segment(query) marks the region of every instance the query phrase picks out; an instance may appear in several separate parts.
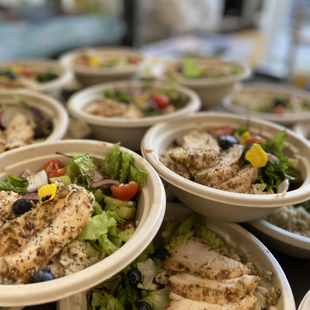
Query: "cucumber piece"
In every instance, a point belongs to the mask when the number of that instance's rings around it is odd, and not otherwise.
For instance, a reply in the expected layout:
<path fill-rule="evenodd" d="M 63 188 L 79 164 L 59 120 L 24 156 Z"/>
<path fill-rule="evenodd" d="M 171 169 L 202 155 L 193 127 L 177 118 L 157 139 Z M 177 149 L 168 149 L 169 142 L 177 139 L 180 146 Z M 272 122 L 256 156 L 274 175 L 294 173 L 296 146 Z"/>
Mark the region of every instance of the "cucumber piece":
<path fill-rule="evenodd" d="M 131 237 L 135 231 L 135 227 L 133 226 L 129 228 L 120 232 L 118 235 L 118 239 L 119 237 L 123 242 L 127 242 Z"/>
<path fill-rule="evenodd" d="M 105 211 L 115 211 L 119 217 L 126 219 L 133 219 L 135 215 L 136 209 L 136 208 L 129 207 L 123 206 L 117 206 L 109 204 L 108 203 L 105 207 Z"/>
<path fill-rule="evenodd" d="M 109 236 L 109 239 L 114 245 L 115 246 L 119 248 L 123 245 L 122 244 L 123 240 L 121 238 L 112 236 Z"/>
<path fill-rule="evenodd" d="M 121 200 L 108 196 L 104 196 L 104 201 L 106 204 L 118 206 L 124 206 L 132 208 L 135 208 L 136 206 L 136 202 L 132 201 L 125 201 Z"/>
<path fill-rule="evenodd" d="M 296 159 L 292 158 L 288 158 L 288 162 L 287 163 L 288 167 L 295 169 L 297 169 L 299 161 Z"/>
<path fill-rule="evenodd" d="M 49 178 L 49 182 L 51 183 L 55 183 L 57 181 L 61 181 L 64 185 L 68 185 L 72 183 L 70 177 L 66 175 L 62 176 Z"/>

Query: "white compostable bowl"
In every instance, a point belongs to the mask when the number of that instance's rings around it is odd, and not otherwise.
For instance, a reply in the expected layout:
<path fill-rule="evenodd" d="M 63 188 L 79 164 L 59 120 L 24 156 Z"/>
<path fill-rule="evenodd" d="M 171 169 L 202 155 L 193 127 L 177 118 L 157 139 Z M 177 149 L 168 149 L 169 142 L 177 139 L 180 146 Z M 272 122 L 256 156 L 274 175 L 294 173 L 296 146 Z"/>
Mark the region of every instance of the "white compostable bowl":
<path fill-rule="evenodd" d="M 0 70 L 4 70 L 12 66 L 26 66 L 30 69 L 36 72 L 51 72 L 59 76 L 53 80 L 43 83 L 36 82 L 31 84 L 31 88 L 28 89 L 46 94 L 54 97 L 59 98 L 62 89 L 73 77 L 72 71 L 64 65 L 54 60 L 30 60 L 26 61 L 17 61 L 6 63 L 0 64 Z M 10 89 L 11 92 L 15 92 L 15 89 Z M 0 93 L 4 91 L 9 91 L 7 90 L 2 90 L 1 88 Z"/>
<path fill-rule="evenodd" d="M 303 123 L 298 123 L 293 127 L 293 131 L 298 135 L 308 140 L 310 139 L 310 124 L 306 122 L 301 122 Z"/>
<path fill-rule="evenodd" d="M 281 228 L 271 223 L 264 219 L 261 219 L 247 223 L 248 229 L 255 235 L 263 242 L 270 247 L 275 249 L 280 252 L 285 254 L 291 256 L 304 259 L 310 259 L 310 238 L 298 235 Z"/>
<path fill-rule="evenodd" d="M 304 297 L 301 302 L 298 308 L 298 310 L 306 310 L 310 309 L 310 291 L 308 291 L 308 292 Z M 67 309 L 70 310 L 72 309 Z"/>
<path fill-rule="evenodd" d="M 61 278 L 46 282 L 22 285 L 0 285 L 0 306 L 22 306 L 45 303 L 61 299 L 85 290 L 111 277 L 121 270 L 131 262 L 142 252 L 155 236 L 162 222 L 164 216 L 166 203 L 164 187 L 160 179 L 155 171 L 147 161 L 132 151 L 122 148 L 122 150 L 128 152 L 134 156 L 135 160 L 135 166 L 148 172 L 147 182 L 140 195 L 137 208 L 136 219 L 139 223 L 135 232 L 129 241 L 122 246 L 118 251 L 99 262 L 77 273 Z M 102 159 L 112 146 L 112 144 L 97 141 L 85 140 L 65 140 L 52 143 L 40 144 L 14 150 L 9 153 L 4 153 L 0 155 L 0 181 L 5 180 L 8 175 L 13 173 L 18 176 L 27 168 L 34 172 L 40 170 L 47 161 L 51 159 L 59 159 L 66 165 L 70 162 L 69 158 L 60 155 L 56 155 L 56 152 L 60 152 L 70 155 L 88 154 L 96 159 Z"/>
<path fill-rule="evenodd" d="M 22 97 L 26 100 L 30 107 L 37 108 L 42 111 L 43 115 L 47 116 L 48 118 L 52 119 L 53 127 L 51 134 L 46 138 L 44 142 L 50 142 L 60 140 L 65 134 L 67 130 L 69 119 L 68 114 L 66 110 L 62 104 L 52 97 L 31 91 L 25 90 L 16 90 L 12 91 L 0 91 L 0 103 L 7 105 L 18 105 L 18 102 L 14 98 L 15 95 Z"/>
<path fill-rule="evenodd" d="M 287 150 L 287 156 L 299 159 L 299 163 L 298 168 L 301 172 L 304 182 L 301 187 L 296 190 L 288 192 L 284 195 L 279 194 L 265 195 L 255 195 L 229 192 L 216 189 L 202 185 L 186 179 L 175 173 L 164 165 L 160 160 L 161 153 L 168 150 L 174 140 L 181 142 L 184 135 L 195 129 L 200 130 L 206 130 L 212 127 L 223 126 L 229 126 L 236 128 L 241 124 L 247 122 L 247 118 L 225 113 L 219 113 L 203 112 L 187 118 L 186 122 L 178 121 L 171 123 L 166 123 L 157 125 L 148 130 L 141 144 L 141 150 L 144 157 L 148 160 L 158 173 L 169 185 L 176 196 L 187 206 L 197 212 L 211 218 L 232 222 L 245 222 L 261 218 L 271 213 L 280 206 L 295 204 L 306 200 L 310 198 L 310 159 L 308 155 L 310 152 L 310 144 L 305 141 L 289 130 L 286 140 Z M 278 133 L 286 128 L 265 121 L 255 120 L 251 120 L 249 128 L 253 134 L 258 134 L 269 140 L 273 138 Z"/>
<path fill-rule="evenodd" d="M 252 261 L 261 274 L 264 274 L 266 270 L 272 271 L 273 275 L 270 285 L 281 290 L 282 294 L 276 307 L 270 306 L 268 310 L 295 310 L 295 304 L 293 294 L 288 281 L 281 267 L 274 257 L 264 245 L 259 240 L 246 230 L 237 224 L 231 224 L 214 220 L 206 219 L 205 223 L 207 227 L 217 233 L 227 245 L 234 248 L 237 252 L 241 254 L 242 261 Z M 86 292 L 84 292 L 58 302 L 58 310 L 87 310 Z M 182 205 L 177 203 L 167 203 L 167 208 L 165 216 L 165 220 L 171 220 L 178 219 L 184 221 L 190 215 L 190 210 L 186 208 Z"/>
<path fill-rule="evenodd" d="M 218 78 L 186 78 L 181 76 L 176 76 L 175 79 L 179 84 L 190 88 L 196 92 L 200 96 L 202 103 L 202 107 L 209 108 L 215 105 L 220 104 L 222 100 L 232 92 L 237 82 L 239 82 L 247 78 L 250 74 L 250 70 L 247 66 L 240 64 L 236 62 L 229 62 L 211 59 L 205 60 L 199 60 L 199 62 L 214 64 L 220 66 L 224 64 L 238 66 L 241 68 L 241 71 L 238 73 Z M 157 78 L 161 80 L 171 80 L 171 78 L 164 74 L 165 68 L 161 69 L 164 71 L 162 74 L 158 74 Z M 175 66 L 181 62 L 172 62 L 166 65 L 167 67 L 172 65 Z"/>
<path fill-rule="evenodd" d="M 138 71 L 141 63 L 144 57 L 137 49 L 126 47 L 90 47 L 88 48 L 83 48 L 67 52 L 60 57 L 59 61 L 73 71 L 77 80 L 85 87 L 108 82 L 125 80 L 128 79 L 132 79 Z M 134 64 L 125 66 L 111 67 L 95 67 L 79 65 L 74 63 L 77 56 L 83 51 L 88 51 L 86 50 L 90 50 L 102 55 L 123 56 L 125 57 L 132 56 L 136 57 L 141 60 L 139 64 Z"/>
<path fill-rule="evenodd" d="M 178 86 L 177 91 L 186 95 L 189 97 L 189 102 L 185 107 L 172 113 L 156 116 L 131 119 L 119 118 L 111 118 L 94 115 L 84 112 L 83 110 L 86 105 L 102 97 L 103 91 L 109 89 L 133 87 L 140 87 L 146 84 L 142 81 L 122 81 L 120 82 L 108 83 L 94 86 L 78 92 L 71 97 L 68 102 L 68 109 L 71 115 L 75 118 L 86 122 L 91 128 L 92 132 L 98 140 L 106 141 L 115 143 L 120 141 L 124 146 L 134 150 L 139 150 L 142 138 L 149 127 L 155 124 L 183 119 L 193 114 L 199 110 L 201 105 L 199 97 L 192 91 L 185 87 Z M 162 89 L 167 87 L 167 83 L 159 82 L 154 82 L 151 86 L 155 89 Z"/>
<path fill-rule="evenodd" d="M 223 107 L 227 110 L 235 114 L 244 115 L 285 125 L 291 125 L 297 122 L 306 121 L 310 120 L 310 110 L 298 113 L 288 113 L 280 115 L 274 113 L 260 112 L 255 112 L 241 106 L 234 104 L 233 100 L 234 94 L 237 95 L 241 92 L 245 91 L 250 92 L 254 99 L 257 93 L 268 93 L 272 96 L 276 98 L 278 96 L 297 96 L 309 101 L 310 101 L 310 92 L 292 86 L 286 85 L 280 85 L 269 83 L 252 83 L 245 85 L 240 86 L 236 89 L 232 95 L 224 99 L 223 103 Z M 250 100 L 249 103 L 250 106 Z"/>

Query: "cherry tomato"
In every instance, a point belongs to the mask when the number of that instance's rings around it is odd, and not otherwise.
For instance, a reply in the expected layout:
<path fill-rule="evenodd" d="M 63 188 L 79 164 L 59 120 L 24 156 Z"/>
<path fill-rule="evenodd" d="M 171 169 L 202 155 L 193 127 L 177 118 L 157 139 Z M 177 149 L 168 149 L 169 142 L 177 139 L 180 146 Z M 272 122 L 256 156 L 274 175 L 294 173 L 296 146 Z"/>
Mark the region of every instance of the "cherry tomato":
<path fill-rule="evenodd" d="M 22 74 L 25 76 L 29 76 L 28 77 L 33 75 L 34 73 L 34 71 L 29 69 L 24 69 Z"/>
<path fill-rule="evenodd" d="M 277 114 L 279 114 L 280 115 L 285 113 L 285 108 L 282 106 L 278 105 L 276 106 L 272 109 L 272 113 Z"/>
<path fill-rule="evenodd" d="M 139 189 L 139 183 L 135 182 L 136 183 L 130 183 L 120 186 L 116 186 L 114 185 L 110 187 L 112 193 L 117 199 L 124 200 L 129 200 L 136 196 L 137 193 Z"/>
<path fill-rule="evenodd" d="M 211 135 L 216 137 L 222 135 L 233 135 L 233 133 L 234 129 L 230 127 L 226 126 L 222 126 L 224 127 L 214 127 L 209 130 L 209 132 Z"/>
<path fill-rule="evenodd" d="M 54 160 L 51 160 L 44 165 L 43 170 L 45 170 L 48 176 L 49 178 L 50 176 L 50 174 L 54 171 L 56 171 L 64 167 L 62 163 L 58 160 L 56 159 L 52 159 Z"/>
<path fill-rule="evenodd" d="M 126 221 L 123 225 L 122 230 L 128 229 L 133 226 L 134 226 L 134 221 L 130 219 L 126 220 Z"/>
<path fill-rule="evenodd" d="M 170 100 L 169 97 L 164 94 L 153 94 L 151 97 L 151 99 L 155 101 L 157 105 L 160 110 L 164 109 L 170 104 Z"/>
<path fill-rule="evenodd" d="M 67 169 L 67 167 L 62 167 L 64 168 L 61 168 L 57 170 L 52 171 L 49 175 L 49 177 L 57 177 L 62 176 L 66 173 Z"/>
<path fill-rule="evenodd" d="M 261 136 L 255 135 L 257 136 L 252 136 L 247 140 L 245 140 L 247 141 L 242 144 L 247 145 L 254 143 L 260 143 L 264 141 L 264 140 Z"/>

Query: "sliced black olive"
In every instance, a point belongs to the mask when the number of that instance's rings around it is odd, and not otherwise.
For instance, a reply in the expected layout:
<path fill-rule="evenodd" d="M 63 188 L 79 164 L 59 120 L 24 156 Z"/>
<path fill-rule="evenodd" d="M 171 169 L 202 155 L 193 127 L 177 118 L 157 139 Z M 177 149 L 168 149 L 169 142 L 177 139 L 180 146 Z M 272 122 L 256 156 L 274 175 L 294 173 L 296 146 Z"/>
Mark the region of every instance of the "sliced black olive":
<path fill-rule="evenodd" d="M 281 98 L 278 98 L 274 99 L 274 106 L 281 106 L 286 107 L 288 102 L 287 99 Z"/>
<path fill-rule="evenodd" d="M 247 152 L 251 149 L 252 145 L 253 144 L 246 146 L 245 149 L 244 149 L 241 157 L 245 165 L 246 164 L 250 164 L 251 163 L 247 160 L 246 160 L 245 156 Z"/>
<path fill-rule="evenodd" d="M 36 272 L 33 277 L 32 280 L 33 283 L 36 283 L 48 281 L 55 279 L 55 277 L 53 273 L 51 271 L 47 270 L 40 270 Z"/>
<path fill-rule="evenodd" d="M 44 133 L 41 129 L 37 127 L 37 129 L 36 127 L 34 131 L 35 133 L 35 139 L 44 138 Z"/>
<path fill-rule="evenodd" d="M 15 214 L 23 214 L 27 212 L 31 209 L 32 205 L 30 201 L 27 199 L 22 198 L 15 201 L 12 206 L 12 209 Z"/>
<path fill-rule="evenodd" d="M 17 74 L 13 72 L 9 71 L 11 72 L 8 72 L 8 77 L 13 80 L 17 78 Z"/>
<path fill-rule="evenodd" d="M 238 144 L 238 140 L 233 136 L 229 135 L 220 135 L 218 138 L 219 145 L 223 150 L 228 149 L 234 145 L 234 144 Z"/>
<path fill-rule="evenodd" d="M 151 306 L 146 302 L 144 301 L 140 301 L 136 303 L 136 309 L 139 310 L 151 310 Z"/>
<path fill-rule="evenodd" d="M 130 270 L 129 270 L 127 274 L 127 275 L 129 279 L 129 281 L 131 284 L 136 286 L 139 282 L 141 282 L 142 277 L 141 273 L 138 269 L 134 268 Z"/>

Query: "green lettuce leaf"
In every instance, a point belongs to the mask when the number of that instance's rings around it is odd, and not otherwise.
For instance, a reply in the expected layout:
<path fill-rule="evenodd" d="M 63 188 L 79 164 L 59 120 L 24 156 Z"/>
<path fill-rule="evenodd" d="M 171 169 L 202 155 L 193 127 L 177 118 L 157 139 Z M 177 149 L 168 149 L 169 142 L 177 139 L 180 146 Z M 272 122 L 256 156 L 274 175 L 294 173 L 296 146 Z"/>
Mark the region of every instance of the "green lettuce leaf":
<path fill-rule="evenodd" d="M 176 232 L 181 223 L 180 221 L 176 219 L 176 220 L 167 221 L 165 227 L 164 231 L 163 231 L 161 236 L 163 237 L 165 244 L 168 244 L 172 238 L 173 236 Z"/>
<path fill-rule="evenodd" d="M 11 184 L 8 182 L 0 182 L 0 190 L 3 191 L 11 191 L 22 194 L 22 195 L 28 193 L 27 189 L 28 183 L 21 187 L 19 186 L 15 186 Z"/>
<path fill-rule="evenodd" d="M 93 195 L 94 193 L 95 200 L 99 203 L 104 199 L 105 195 L 103 194 L 101 189 L 95 189 L 97 190 L 92 190 Z"/>
<path fill-rule="evenodd" d="M 192 58 L 185 58 L 183 62 L 183 66 L 182 73 L 184 77 L 191 78 L 198 78 L 202 75 L 202 71 L 203 72 Z"/>
<path fill-rule="evenodd" d="M 139 187 L 140 189 L 145 185 L 147 176 L 148 173 L 146 171 L 136 168 L 135 167 L 131 165 L 130 168 L 130 173 L 128 181 L 134 181 L 139 183 Z"/>
<path fill-rule="evenodd" d="M 151 306 L 152 310 L 164 310 L 168 306 L 169 298 L 170 291 L 166 288 L 160 290 L 150 291 L 149 290 L 148 295 L 141 299 L 141 300 L 146 302 Z"/>
<path fill-rule="evenodd" d="M 125 310 L 124 306 L 122 304 L 118 299 L 111 295 L 107 294 L 105 294 L 103 295 L 98 292 L 93 292 L 92 295 L 92 299 L 91 304 L 92 310 Z"/>
<path fill-rule="evenodd" d="M 121 157 L 121 170 L 119 182 L 122 183 L 126 183 L 130 173 L 130 167 L 134 165 L 134 159 L 133 155 L 126 152 L 122 152 Z"/>
<path fill-rule="evenodd" d="M 143 262 L 137 263 L 137 267 L 140 272 L 141 272 L 142 278 L 142 283 L 145 289 L 147 290 L 149 286 L 152 282 L 157 273 L 161 267 L 162 266 L 162 262 L 158 260 L 155 262 L 153 259 L 149 258 L 147 260 Z"/>
<path fill-rule="evenodd" d="M 121 167 L 121 163 L 122 153 L 120 149 L 120 143 L 115 143 L 106 155 L 104 162 L 105 168 L 103 168 L 103 173 L 107 179 L 118 179 Z"/>
<path fill-rule="evenodd" d="M 225 245 L 223 241 L 219 238 L 217 237 L 216 233 L 215 233 L 204 226 L 200 226 L 199 228 L 195 230 L 194 235 L 196 237 L 203 239 L 212 249 L 216 249 L 217 248 L 222 247 Z"/>
<path fill-rule="evenodd" d="M 101 207 L 97 201 L 95 201 L 93 205 L 94 215 L 98 215 L 102 214 L 103 211 Z"/>
<path fill-rule="evenodd" d="M 111 242 L 106 234 L 102 234 L 98 239 L 98 240 L 101 250 L 100 252 L 105 254 L 110 255 L 117 251 L 120 248 L 114 244 L 115 243 Z"/>

